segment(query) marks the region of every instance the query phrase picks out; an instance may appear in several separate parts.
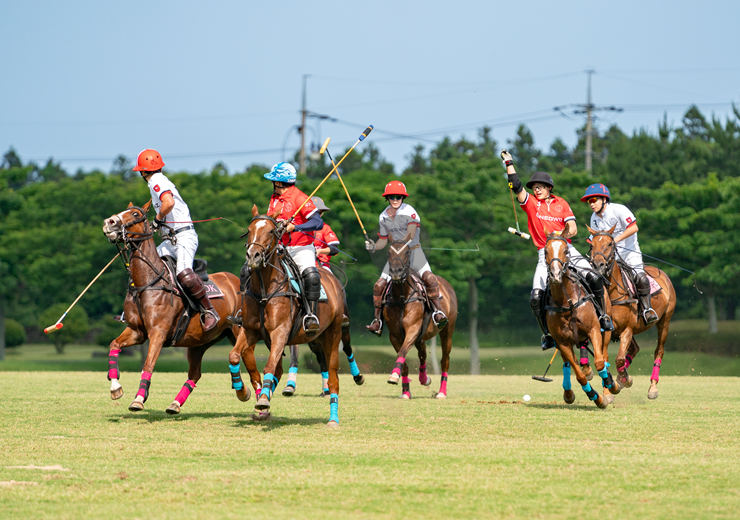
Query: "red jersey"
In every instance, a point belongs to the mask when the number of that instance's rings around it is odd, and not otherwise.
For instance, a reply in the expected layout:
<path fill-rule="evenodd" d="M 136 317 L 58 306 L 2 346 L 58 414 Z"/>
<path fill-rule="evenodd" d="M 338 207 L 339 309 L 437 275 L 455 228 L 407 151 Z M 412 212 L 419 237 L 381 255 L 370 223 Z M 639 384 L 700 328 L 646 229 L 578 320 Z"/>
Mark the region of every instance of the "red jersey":
<path fill-rule="evenodd" d="M 340 243 L 337 236 L 328 224 L 324 223 L 322 229 L 318 230 L 315 235 L 314 245 L 317 250 L 319 249 L 326 248 L 330 245 L 335 246 Z M 327 254 L 317 254 L 318 262 L 321 266 L 329 267 L 331 256 Z"/>
<path fill-rule="evenodd" d="M 279 209 L 282 211 L 276 220 L 283 221 L 288 220 L 308 197 L 293 185 L 278 196 L 273 193 L 271 198 L 267 214 L 270 214 Z M 286 246 L 302 246 L 314 244 L 314 232 L 300 232 L 296 230 L 289 234 L 285 233 L 282 238 L 282 244 Z M 303 206 L 291 223 L 298 225 L 303 224 L 318 210 L 310 198 Z"/>
<path fill-rule="evenodd" d="M 551 195 L 549 202 L 542 201 L 527 193 L 527 197 L 524 202 L 520 204 L 527 215 L 529 232 L 535 245 L 539 250 L 545 247 L 547 236 L 543 226 L 547 226 L 548 233 L 551 233 L 564 230 L 566 222 L 576 219 L 568 203 L 561 198 Z"/>

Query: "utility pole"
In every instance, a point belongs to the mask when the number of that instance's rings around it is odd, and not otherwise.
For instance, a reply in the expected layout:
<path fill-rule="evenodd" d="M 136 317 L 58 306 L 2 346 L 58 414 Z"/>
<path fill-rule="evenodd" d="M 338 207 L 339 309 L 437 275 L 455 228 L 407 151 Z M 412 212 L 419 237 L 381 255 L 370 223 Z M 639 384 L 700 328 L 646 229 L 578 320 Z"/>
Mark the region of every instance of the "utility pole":
<path fill-rule="evenodd" d="M 305 74 L 303 76 L 302 103 L 301 118 L 301 124 L 299 130 L 301 137 L 300 160 L 299 169 L 299 173 L 306 174 L 306 166 L 305 141 L 306 119 L 307 115 L 306 102 L 306 90 L 307 78 L 311 75 Z"/>
<path fill-rule="evenodd" d="M 596 72 L 590 69 L 585 71 L 588 75 L 587 86 L 587 104 L 574 104 L 555 107 L 553 109 L 562 113 L 562 109 L 568 107 L 575 107 L 574 114 L 586 114 L 587 118 L 586 125 L 585 139 L 586 143 L 585 160 L 585 169 L 588 173 L 592 171 L 593 157 L 593 111 L 607 111 L 622 112 L 623 108 L 612 106 L 595 106 L 592 101 L 591 76 Z"/>

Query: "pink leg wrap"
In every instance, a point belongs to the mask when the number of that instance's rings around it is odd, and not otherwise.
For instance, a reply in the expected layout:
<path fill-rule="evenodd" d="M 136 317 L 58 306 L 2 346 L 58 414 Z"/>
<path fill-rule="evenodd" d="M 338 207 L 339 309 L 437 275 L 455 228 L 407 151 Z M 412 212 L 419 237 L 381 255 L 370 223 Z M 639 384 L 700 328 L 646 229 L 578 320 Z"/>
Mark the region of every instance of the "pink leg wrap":
<path fill-rule="evenodd" d="M 651 381 L 655 381 L 657 383 L 659 380 L 659 376 L 661 364 L 662 359 L 657 359 L 653 365 L 653 369 L 651 377 Z"/>
<path fill-rule="evenodd" d="M 147 390 L 149 384 L 145 385 L 141 384 L 136 396 L 140 396 L 145 399 L 147 398 Z M 142 372 L 142 377 L 141 379 L 142 383 L 146 380 L 148 384 L 151 381 L 152 373 L 146 372 Z"/>
<path fill-rule="evenodd" d="M 412 380 L 408 377 L 404 376 L 402 378 L 402 384 L 403 390 L 402 394 L 411 397 L 410 390 L 409 391 L 410 380 Z"/>
<path fill-rule="evenodd" d="M 621 369 L 618 371 L 625 371 L 630 365 L 632 361 L 632 357 L 628 355 L 626 355 L 625 359 L 625 363 Z"/>
<path fill-rule="evenodd" d="M 424 365 L 420 365 L 419 372 L 419 380 L 422 385 L 426 384 L 427 379 L 426 368 L 426 363 L 422 364 Z"/>
<path fill-rule="evenodd" d="M 444 372 L 441 375 L 441 380 L 440 391 L 439 393 L 446 395 L 447 395 L 447 381 L 448 373 Z"/>
<path fill-rule="evenodd" d="M 181 407 L 185 403 L 191 393 L 196 387 L 195 382 L 191 380 L 187 380 L 177 395 L 175 399 Z"/>
<path fill-rule="evenodd" d="M 118 359 L 121 349 L 111 349 L 109 353 L 109 366 L 108 379 L 119 379 L 120 375 L 118 367 Z"/>
<path fill-rule="evenodd" d="M 392 374 L 395 373 L 399 375 L 400 377 L 401 371 L 406 360 L 404 357 L 398 357 L 394 368 L 392 371 Z"/>

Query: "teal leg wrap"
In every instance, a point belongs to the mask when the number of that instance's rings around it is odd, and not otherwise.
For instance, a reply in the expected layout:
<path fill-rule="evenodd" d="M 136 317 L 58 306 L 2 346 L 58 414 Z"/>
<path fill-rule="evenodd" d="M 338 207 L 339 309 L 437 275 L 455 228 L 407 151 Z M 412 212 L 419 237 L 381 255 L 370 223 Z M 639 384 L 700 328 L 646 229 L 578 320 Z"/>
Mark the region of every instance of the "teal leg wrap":
<path fill-rule="evenodd" d="M 271 395 L 277 382 L 272 374 L 269 373 L 264 376 L 263 386 L 260 394 L 260 398 L 265 395 L 269 401 L 271 399 Z"/>
<path fill-rule="evenodd" d="M 599 376 L 602 378 L 602 383 L 605 388 L 613 388 L 613 380 L 610 373 L 607 371 L 610 365 L 607 361 L 603 370 L 598 371 Z"/>
<path fill-rule="evenodd" d="M 330 421 L 339 422 L 338 415 L 338 395 L 333 392 L 330 396 Z"/>
<path fill-rule="evenodd" d="M 563 381 L 562 386 L 565 391 L 570 391 L 572 387 L 571 386 L 571 367 L 569 362 L 564 362 L 563 367 Z"/>
<path fill-rule="evenodd" d="M 354 358 L 354 353 L 347 357 L 349 364 L 352 376 L 357 376 L 361 373 L 358 367 Z"/>
<path fill-rule="evenodd" d="M 582 385 L 582 388 L 587 395 L 590 400 L 593 401 L 597 400 L 599 395 L 597 392 L 592 389 L 591 385 L 587 381 L 586 385 Z"/>
<path fill-rule="evenodd" d="M 292 366 L 289 368 L 288 381 L 285 386 L 290 386 L 295 389 L 296 387 L 296 380 L 298 369 L 298 367 L 294 367 Z"/>
<path fill-rule="evenodd" d="M 244 386 L 241 378 L 240 371 L 240 364 L 234 365 L 229 364 L 229 370 L 231 374 L 232 384 L 232 388 L 235 390 L 241 390 Z"/>
<path fill-rule="evenodd" d="M 325 392 L 329 390 L 328 387 L 328 383 L 329 373 L 327 372 L 321 372 L 322 380 L 322 388 Z"/>

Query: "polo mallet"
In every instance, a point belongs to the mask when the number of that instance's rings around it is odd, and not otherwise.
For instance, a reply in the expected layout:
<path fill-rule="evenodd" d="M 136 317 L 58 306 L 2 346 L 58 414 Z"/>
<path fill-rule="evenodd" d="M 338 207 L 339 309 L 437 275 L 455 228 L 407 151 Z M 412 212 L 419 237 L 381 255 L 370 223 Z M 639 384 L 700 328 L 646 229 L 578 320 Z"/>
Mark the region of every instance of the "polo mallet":
<path fill-rule="evenodd" d="M 369 238 L 363 224 L 355 207 L 348 191 L 339 172 L 337 170 L 336 174 L 342 185 L 350 203 L 360 225 L 366 241 L 368 242 Z M 320 149 L 320 154 L 326 152 L 333 166 L 336 168 L 333 158 L 330 153 L 328 149 L 328 145 L 331 139 L 328 136 Z"/>
<path fill-rule="evenodd" d="M 538 376 L 532 375 L 532 379 L 543 382 L 550 382 L 554 381 L 550 378 L 547 378 L 546 375 L 553 362 L 555 358 L 555 357 L 559 351 L 556 348 L 554 352 L 549 364 L 544 373 L 543 376 Z"/>
<path fill-rule="evenodd" d="M 515 218 L 516 225 L 516 229 L 509 227 L 508 232 L 519 236 L 525 239 L 530 239 L 530 235 L 525 233 L 521 233 L 514 201 L 513 186 L 511 182 L 507 183 L 509 184 L 512 206 Z M 507 153 L 506 149 L 501 150 L 501 154 Z"/>
<path fill-rule="evenodd" d="M 44 329 L 44 333 L 48 334 L 57 330 L 61 329 L 63 326 L 62 320 L 65 318 L 68 313 L 80 299 L 85 293 L 93 284 L 103 273 L 118 257 L 120 253 L 117 253 L 113 258 L 98 274 L 82 292 L 77 298 L 64 313 L 60 318 L 55 324 Z"/>
<path fill-rule="evenodd" d="M 310 200 L 337 169 L 347 156 L 353 151 L 355 147 L 367 137 L 373 129 L 373 125 L 369 125 L 364 132 L 360 135 L 358 139 L 339 161 L 339 162 L 334 165 L 332 169 L 315 189 L 297 209 L 287 222 L 292 221 L 298 214 L 304 205 Z"/>

